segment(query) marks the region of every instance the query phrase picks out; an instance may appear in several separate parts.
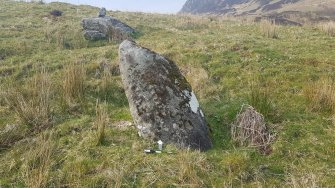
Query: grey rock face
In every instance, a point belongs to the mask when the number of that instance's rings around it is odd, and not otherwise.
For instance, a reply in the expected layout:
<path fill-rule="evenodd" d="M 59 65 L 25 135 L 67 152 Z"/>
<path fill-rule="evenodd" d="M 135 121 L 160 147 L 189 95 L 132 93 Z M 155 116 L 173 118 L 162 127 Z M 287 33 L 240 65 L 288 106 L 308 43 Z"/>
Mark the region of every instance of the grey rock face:
<path fill-rule="evenodd" d="M 98 17 L 105 17 L 107 12 L 105 8 L 101 8 L 99 12 Z"/>
<path fill-rule="evenodd" d="M 132 116 L 140 136 L 155 140 L 161 140 L 166 143 L 171 143 L 183 148 L 189 147 L 193 149 L 199 149 L 203 151 L 211 148 L 212 145 L 209 136 L 209 130 L 202 111 L 201 110 L 198 101 L 189 84 L 178 68 L 175 63 L 165 58 L 158 54 L 140 46 L 133 42 L 126 40 L 121 44 L 119 49 L 120 63 L 120 70 L 124 86 L 129 103 Z"/>
<path fill-rule="evenodd" d="M 98 31 L 90 30 L 85 30 L 84 33 L 84 38 L 87 40 L 95 41 L 98 40 L 102 40 L 107 39 L 107 36 L 105 34 Z"/>
<path fill-rule="evenodd" d="M 309 0 L 187 0 L 184 5 L 180 12 L 180 13 L 193 14 L 216 14 L 220 15 L 225 14 L 239 16 L 266 16 L 280 16 L 284 15 L 288 20 L 292 16 L 304 17 L 308 17 L 306 14 L 312 13 L 320 19 L 325 16 L 329 17 L 333 17 L 335 13 L 334 0 L 330 0 L 326 1 L 317 0 L 313 1 L 313 5 L 308 8 L 304 8 L 304 6 L 309 4 L 312 2 Z"/>
<path fill-rule="evenodd" d="M 115 33 L 117 32 L 123 34 L 124 36 L 128 36 L 134 33 L 136 31 L 135 30 L 126 24 L 117 19 L 113 17 L 107 16 L 104 17 L 88 18 L 83 19 L 81 24 L 82 24 L 84 31 L 87 32 L 93 33 L 93 31 L 98 32 L 106 36 L 106 37 L 100 39 L 105 39 L 105 38 L 110 37 Z"/>

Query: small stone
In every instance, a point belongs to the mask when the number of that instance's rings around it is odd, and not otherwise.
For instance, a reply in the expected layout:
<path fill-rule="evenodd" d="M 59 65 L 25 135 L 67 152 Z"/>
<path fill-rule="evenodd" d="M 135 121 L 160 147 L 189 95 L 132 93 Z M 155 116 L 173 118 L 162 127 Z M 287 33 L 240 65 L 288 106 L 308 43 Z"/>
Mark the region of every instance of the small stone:
<path fill-rule="evenodd" d="M 50 15 L 57 17 L 62 16 L 63 12 L 59 10 L 52 10 L 50 13 Z"/>
<path fill-rule="evenodd" d="M 107 12 L 105 8 L 101 8 L 99 12 L 98 17 L 105 17 Z"/>

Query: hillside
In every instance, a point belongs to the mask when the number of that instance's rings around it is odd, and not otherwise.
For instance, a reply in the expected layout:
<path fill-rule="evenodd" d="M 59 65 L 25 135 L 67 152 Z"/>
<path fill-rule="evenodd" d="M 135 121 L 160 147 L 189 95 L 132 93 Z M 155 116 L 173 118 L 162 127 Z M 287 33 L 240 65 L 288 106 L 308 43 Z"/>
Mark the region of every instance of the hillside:
<path fill-rule="evenodd" d="M 156 143 L 140 138 L 132 121 L 128 104 L 120 76 L 118 51 L 119 43 L 111 41 L 85 41 L 80 23 L 83 18 L 96 16 L 99 10 L 90 6 L 78 6 L 62 3 L 27 3 L 16 1 L 0 0 L 0 184 L 0 188 L 15 187 L 332 187 L 335 183 L 335 37 L 315 26 L 296 27 L 292 26 L 275 26 L 268 23 L 256 23 L 243 20 L 229 20 L 224 17 L 150 14 L 126 12 L 107 12 L 139 31 L 135 37 L 137 43 L 174 61 L 190 83 L 198 98 L 211 129 L 213 148 L 206 152 L 179 149 L 172 145 L 164 146 L 163 154 L 145 154 L 143 150 L 156 147 Z M 257 148 L 240 145 L 232 140 L 231 127 L 242 106 L 247 104 L 251 105 L 263 114 L 272 135 L 276 135 L 269 151 L 262 154 Z M 63 11 L 63 16 L 55 17 L 48 15 L 51 10 Z M 275 30 L 275 35 L 270 35 Z"/>
<path fill-rule="evenodd" d="M 333 0 L 275 0 L 227 0 L 188 0 L 183 7 L 180 12 L 183 13 L 204 14 L 205 13 L 223 14 L 238 15 L 269 15 L 287 13 L 312 13 L 323 16 L 334 16 L 335 10 L 335 1 Z"/>

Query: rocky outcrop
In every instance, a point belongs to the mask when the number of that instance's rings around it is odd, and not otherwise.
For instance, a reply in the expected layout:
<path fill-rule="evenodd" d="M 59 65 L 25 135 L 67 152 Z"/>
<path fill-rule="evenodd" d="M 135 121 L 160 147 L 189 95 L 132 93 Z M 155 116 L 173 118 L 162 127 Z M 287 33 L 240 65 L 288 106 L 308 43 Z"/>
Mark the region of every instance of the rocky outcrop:
<path fill-rule="evenodd" d="M 135 30 L 126 24 L 115 18 L 110 16 L 103 16 L 102 17 L 103 13 L 101 13 L 101 17 L 91 18 L 86 18 L 82 20 L 82 24 L 84 31 L 84 35 L 85 39 L 90 40 L 99 40 L 111 38 L 111 39 L 122 40 L 128 38 L 135 33 Z M 100 12 L 99 15 L 100 17 Z"/>
<path fill-rule="evenodd" d="M 219 4 L 219 0 L 187 0 L 180 12 L 183 13 L 201 14 L 202 13 L 215 13 L 219 7 L 218 4 Z"/>
<path fill-rule="evenodd" d="M 250 15 L 257 16 L 274 15 L 284 13 L 293 12 L 291 11 L 302 13 L 314 13 L 317 15 L 327 16 L 326 15 L 334 17 L 335 9 L 335 0 L 326 0 L 328 1 L 320 0 L 260 0 L 187 0 L 180 12 L 180 13 L 203 14 L 218 14 L 241 15 Z"/>
<path fill-rule="evenodd" d="M 129 103 L 132 116 L 140 136 L 157 141 L 161 140 L 165 143 L 171 143 L 183 148 L 188 148 L 199 149 L 203 151 L 211 148 L 211 142 L 209 136 L 209 130 L 202 111 L 199 105 L 198 101 L 189 84 L 179 70 L 175 63 L 165 58 L 158 54 L 140 46 L 133 42 L 126 40 L 121 44 L 119 49 L 120 63 L 120 70 L 124 86 Z"/>

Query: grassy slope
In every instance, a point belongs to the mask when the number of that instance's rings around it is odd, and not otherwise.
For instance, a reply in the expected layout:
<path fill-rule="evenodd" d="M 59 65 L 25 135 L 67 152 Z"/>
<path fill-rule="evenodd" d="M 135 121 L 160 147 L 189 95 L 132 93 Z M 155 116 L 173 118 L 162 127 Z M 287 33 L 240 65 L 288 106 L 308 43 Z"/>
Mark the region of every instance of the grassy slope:
<path fill-rule="evenodd" d="M 272 39 L 263 37 L 257 24 L 208 18 L 193 18 L 164 15 L 114 12 L 110 13 L 136 28 L 140 33 L 137 40 L 139 44 L 154 50 L 172 59 L 181 67 L 196 90 L 205 113 L 213 131 L 214 148 L 206 153 L 176 150 L 172 145 L 167 147 L 176 154 L 145 155 L 142 150 L 155 145 L 138 137 L 135 128 L 121 130 L 112 126 L 118 122 L 131 119 L 119 76 L 112 76 L 109 90 L 106 97 L 98 92 L 101 80 L 93 75 L 101 62 L 117 63 L 117 44 L 104 42 L 85 42 L 81 36 L 80 19 L 89 16 L 95 16 L 97 8 L 54 3 L 50 4 L 24 3 L 0 0 L 0 52 L 3 56 L 0 62 L 0 82 L 3 86 L 24 85 L 41 66 L 45 66 L 51 74 L 55 91 L 52 107 L 54 124 L 50 129 L 38 135 L 28 137 L 9 148 L 0 151 L 0 187 L 24 187 L 39 176 L 48 187 L 66 186 L 71 187 L 136 187 L 140 186 L 203 187 L 243 186 L 250 187 L 279 187 L 294 186 L 310 187 L 317 185 L 324 187 L 335 185 L 335 125 L 331 119 L 332 113 L 324 111 L 312 111 L 304 92 L 314 82 L 323 77 L 335 78 L 335 39 L 313 28 L 295 27 L 279 27 L 279 39 Z M 251 85 L 257 85 L 257 93 L 265 93 L 264 100 L 271 99 L 271 105 L 266 117 L 269 122 L 275 124 L 273 129 L 278 135 L 271 155 L 263 156 L 253 149 L 234 146 L 230 138 L 230 125 L 238 112 L 242 104 L 250 103 Z M 74 115 L 63 111 L 57 96 L 61 96 L 62 75 L 64 66 L 72 62 L 83 62 L 87 70 L 85 84 L 87 89 L 82 100 L 80 112 Z M 107 107 L 111 122 L 106 131 L 106 140 L 102 146 L 97 146 L 94 142 L 95 131 L 92 124 L 95 118 L 94 106 L 97 98 L 107 99 Z M 18 120 L 13 112 L 0 100 L 0 128 L 4 128 L 7 124 L 16 124 L 25 128 Z M 63 10 L 65 15 L 57 20 L 43 19 L 53 9 Z M 47 165 L 41 167 L 40 158 L 34 154 L 34 150 L 43 152 L 50 151 L 51 155 L 41 158 L 48 158 Z M 53 132 L 53 138 L 45 138 L 48 132 Z M 46 142 L 48 150 L 40 146 Z M 31 163 L 35 164 L 35 168 L 28 168 Z"/>

